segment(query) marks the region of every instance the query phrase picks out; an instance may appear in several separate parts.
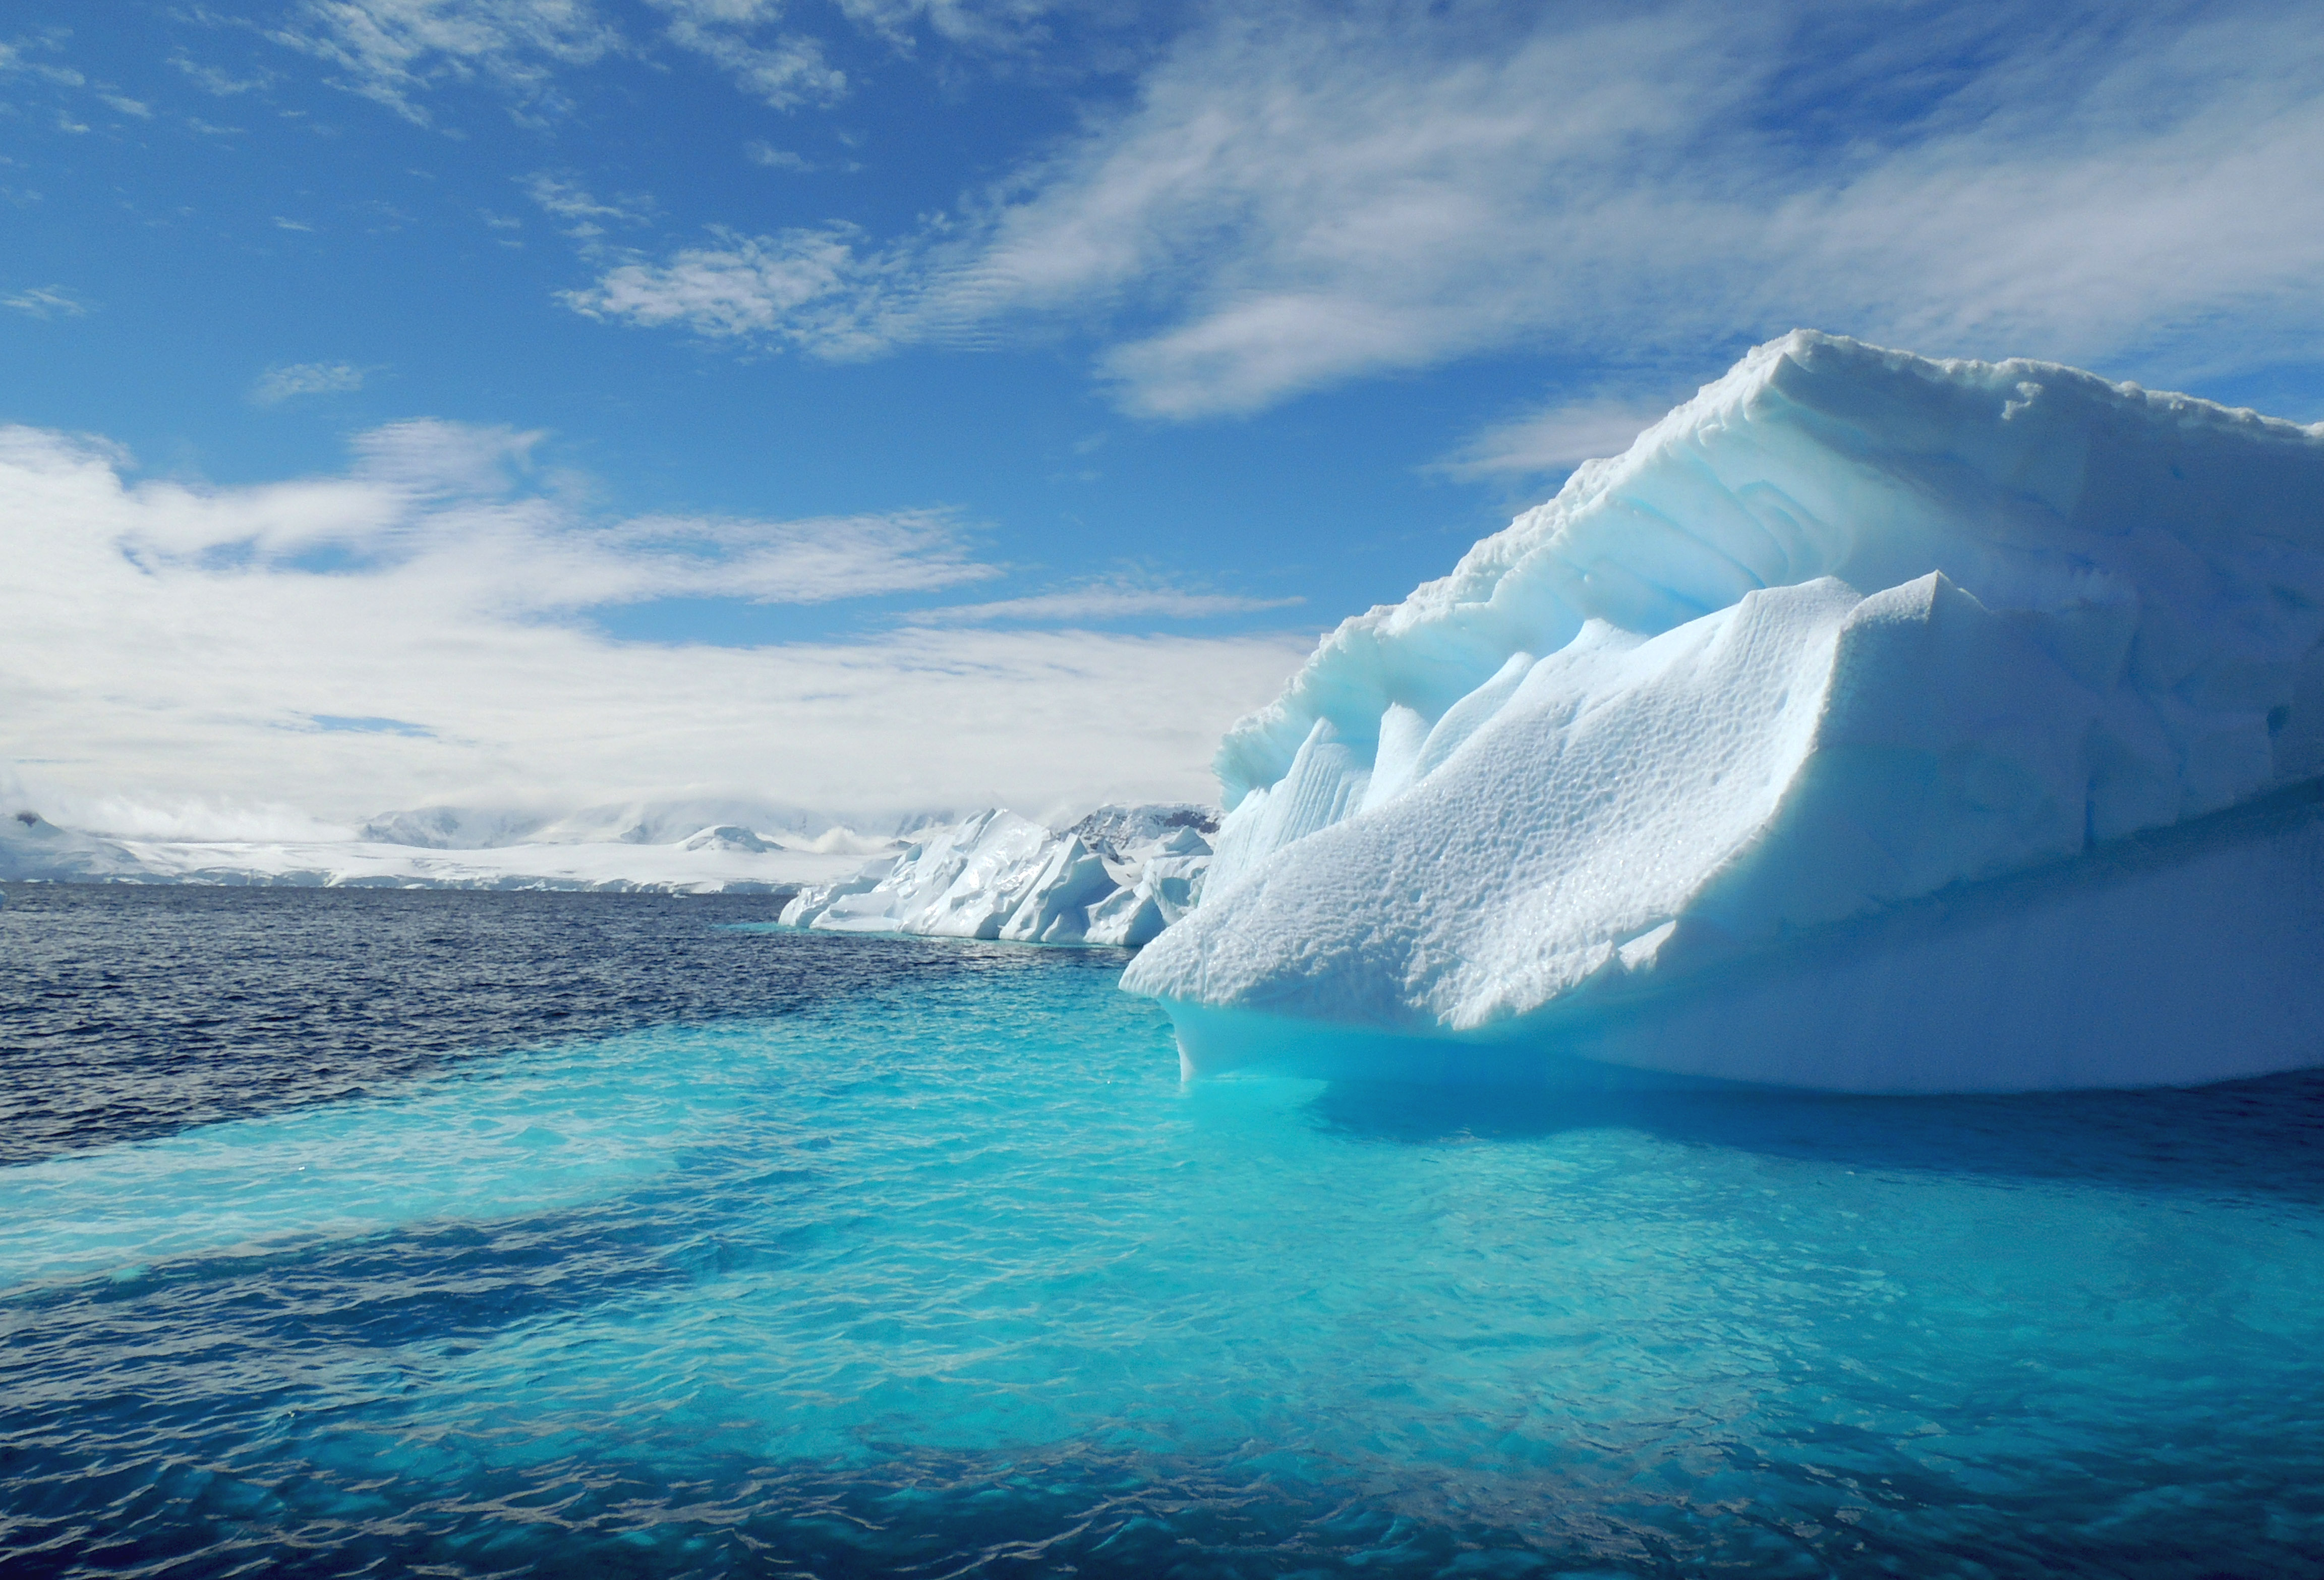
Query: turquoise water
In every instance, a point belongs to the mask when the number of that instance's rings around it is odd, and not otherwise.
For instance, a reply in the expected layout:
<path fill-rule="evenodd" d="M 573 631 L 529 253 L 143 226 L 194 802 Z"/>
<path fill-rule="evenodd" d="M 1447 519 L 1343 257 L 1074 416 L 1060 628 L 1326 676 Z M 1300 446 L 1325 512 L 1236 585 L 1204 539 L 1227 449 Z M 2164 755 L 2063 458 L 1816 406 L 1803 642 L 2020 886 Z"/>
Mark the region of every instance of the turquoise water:
<path fill-rule="evenodd" d="M 490 1052 L 337 1099 L 44 1157 L 0 1170 L 1 1549 L 28 1572 L 602 1574 L 2290 1575 L 2324 1572 L 2324 1086 L 2303 1077 L 2205 1093 L 1941 1102 L 1666 1095 L 1592 1100 L 1233 1078 L 1183 1086 L 1163 1018 L 1114 987 L 1121 957 L 976 945 L 881 945 L 769 934 L 743 938 L 790 970 L 849 975 L 853 991 L 789 1012 Z M 918 962 L 862 981 L 866 959 Z"/>

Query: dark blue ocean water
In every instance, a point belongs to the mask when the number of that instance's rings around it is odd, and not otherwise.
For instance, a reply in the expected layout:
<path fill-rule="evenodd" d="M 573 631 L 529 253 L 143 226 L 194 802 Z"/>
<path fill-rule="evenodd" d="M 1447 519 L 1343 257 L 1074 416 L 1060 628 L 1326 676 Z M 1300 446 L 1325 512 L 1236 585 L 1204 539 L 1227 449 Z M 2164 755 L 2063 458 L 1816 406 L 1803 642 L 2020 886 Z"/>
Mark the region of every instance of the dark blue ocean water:
<path fill-rule="evenodd" d="M 2307 1076 L 2192 1093 L 1904 1102 L 1701 1095 L 1598 1100 L 1232 1079 L 1183 1088 L 1162 1017 L 1114 988 L 1119 955 L 792 935 L 763 928 L 769 902 L 602 896 L 8 887 L 0 945 L 0 1566 L 10 1575 L 2324 1575 L 2324 1079 Z"/>

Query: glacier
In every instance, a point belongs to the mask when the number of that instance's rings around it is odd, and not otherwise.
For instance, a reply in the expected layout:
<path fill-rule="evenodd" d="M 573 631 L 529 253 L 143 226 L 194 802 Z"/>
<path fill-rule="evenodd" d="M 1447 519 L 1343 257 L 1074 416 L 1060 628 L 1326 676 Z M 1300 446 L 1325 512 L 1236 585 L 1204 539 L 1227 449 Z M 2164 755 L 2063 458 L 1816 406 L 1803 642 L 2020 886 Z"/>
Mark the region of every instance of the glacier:
<path fill-rule="evenodd" d="M 353 838 L 156 839 L 64 827 L 26 808 L 0 815 L 0 881 L 576 891 L 678 894 L 733 893 L 785 896 L 855 869 L 868 852 L 894 848 L 895 841 L 832 826 L 814 834 L 732 822 L 692 826 L 686 818 L 630 820 L 611 832 L 595 818 L 530 819 L 450 808 L 384 815 L 364 825 Z"/>
<path fill-rule="evenodd" d="M 1163 1003 L 1190 1073 L 1260 1063 L 1319 1072 L 1586 1082 L 1728 1081 L 1870 1093 L 2204 1083 L 2324 1061 L 2324 425 L 2304 427 L 2040 362 L 1935 361 L 1803 330 L 1757 348 L 1614 458 L 1584 463 L 1553 499 L 1475 545 L 1448 577 L 1339 626 L 1274 703 L 1234 726 L 1215 758 L 1226 810 L 1202 902 L 1133 961 L 1122 984 Z"/>
<path fill-rule="evenodd" d="M 1056 830 L 1003 808 L 991 808 L 951 825 L 922 832 L 894 856 L 869 864 L 849 879 L 805 890 L 786 905 L 779 920 L 789 926 L 835 932 L 870 932 L 1047 944 L 1137 947 L 1148 943 L 1198 902 L 1213 853 L 1206 836 L 1217 827 L 1212 809 L 1177 802 L 1102 806 L 1065 830 Z"/>

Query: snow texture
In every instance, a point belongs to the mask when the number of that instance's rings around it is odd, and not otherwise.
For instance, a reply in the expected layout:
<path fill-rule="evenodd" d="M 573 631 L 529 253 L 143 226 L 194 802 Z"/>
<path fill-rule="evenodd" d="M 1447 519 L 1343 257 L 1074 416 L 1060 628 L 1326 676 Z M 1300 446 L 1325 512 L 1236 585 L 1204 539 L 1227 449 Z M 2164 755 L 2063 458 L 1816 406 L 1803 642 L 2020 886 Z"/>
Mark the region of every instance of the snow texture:
<path fill-rule="evenodd" d="M 1102 807 L 1067 830 L 1056 831 L 1004 809 L 991 809 L 918 836 L 894 858 L 869 864 L 850 880 L 803 892 L 782 912 L 783 923 L 828 931 L 893 933 L 1051 944 L 1143 946 L 1191 909 L 1198 898 L 1213 853 L 1205 836 L 1216 827 L 1215 814 L 1204 808 L 1170 804 Z"/>
<path fill-rule="evenodd" d="M 1300 1024 L 1499 1042 L 1661 1071 L 1871 1091 L 2192 1081 L 2324 1060 L 2324 935 L 2310 802 L 2263 824 L 2221 817 L 2324 772 L 2324 426 L 2307 429 L 2043 363 L 1933 362 L 1803 330 L 1758 348 L 1614 459 L 1585 463 L 1554 498 L 1472 548 L 1450 577 L 1340 626 L 1275 703 L 1235 726 L 1215 762 L 1228 808 L 1204 905 L 1133 963 L 1124 984 L 1171 1005 L 1190 1067 L 1237 1062 Z M 2024 873 L 2042 874 L 2007 922 L 2008 971 L 1942 921 L 1925 922 L 1909 984 L 1877 920 Z M 2092 1005 L 2089 1022 L 2116 1058 L 2061 1058 L 2055 1005 L 2099 975 L 2181 983 L 2188 1012 L 2159 1015 L 2142 992 Z M 2186 843 L 2129 878 L 2104 855 L 2153 830 L 2198 829 L 2245 850 L 2241 864 Z M 2206 1035 L 2203 1012 L 2261 986 L 2299 1003 L 2261 1028 L 2233 1013 Z M 2185 974 L 2232 935 L 2291 976 Z M 2200 898 L 2227 872 L 2251 887 L 2232 910 L 2289 931 L 2256 941 Z M 1840 952 L 1805 978 L 1779 963 L 1811 947 Z M 1693 1021 L 1657 1010 L 1725 983 Z M 1908 1003 L 1938 1016 L 1956 1035 L 1922 1035 L 1904 1017 Z M 1748 999 L 1756 1031 L 1723 1018 Z"/>

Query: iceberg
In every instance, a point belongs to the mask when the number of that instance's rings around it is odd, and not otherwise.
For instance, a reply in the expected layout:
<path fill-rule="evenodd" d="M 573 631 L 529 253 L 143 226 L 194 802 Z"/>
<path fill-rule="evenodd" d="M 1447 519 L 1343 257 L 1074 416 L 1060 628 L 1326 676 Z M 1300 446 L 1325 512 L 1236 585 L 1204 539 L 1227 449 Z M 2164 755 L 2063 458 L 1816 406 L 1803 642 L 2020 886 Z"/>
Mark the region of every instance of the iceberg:
<path fill-rule="evenodd" d="M 1066 830 L 1057 831 L 1004 809 L 994 808 L 920 834 L 895 856 L 868 864 L 852 878 L 804 891 L 786 906 L 779 919 L 787 925 L 826 931 L 889 933 L 1033 943 L 1138 947 L 1147 944 L 1196 904 L 1213 853 L 1206 837 L 1217 823 L 1208 808 L 1173 803 L 1102 807 Z"/>
<path fill-rule="evenodd" d="M 1202 904 L 1132 962 L 1123 985 L 1164 1003 L 1189 1073 L 1257 1062 L 1333 1073 L 1563 1081 L 1715 1080 L 1863 1092 L 2014 1090 L 2209 1082 L 2324 1062 L 2324 426 L 2308 428 L 2040 362 L 1939 362 L 1803 330 L 1757 348 L 1614 458 L 1584 463 L 1554 499 L 1474 546 L 1450 575 L 1333 632 L 1277 701 L 1233 727 L 1215 758 L 1226 811 Z"/>

